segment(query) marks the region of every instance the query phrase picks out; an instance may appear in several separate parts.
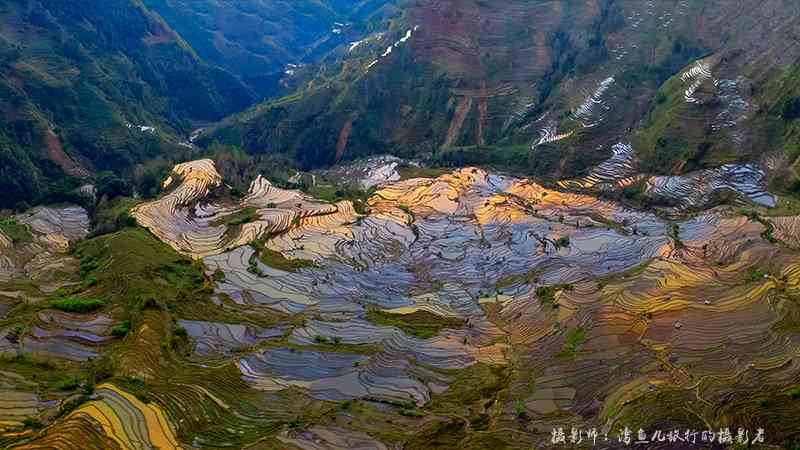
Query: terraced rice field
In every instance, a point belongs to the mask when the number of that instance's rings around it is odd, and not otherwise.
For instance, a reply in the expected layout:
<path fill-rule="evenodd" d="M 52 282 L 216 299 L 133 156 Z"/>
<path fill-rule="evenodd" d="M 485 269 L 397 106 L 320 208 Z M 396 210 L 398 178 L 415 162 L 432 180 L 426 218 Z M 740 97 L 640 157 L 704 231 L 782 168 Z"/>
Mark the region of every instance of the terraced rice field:
<path fill-rule="evenodd" d="M 634 148 L 629 144 L 618 143 L 611 147 L 612 157 L 593 169 L 587 176 L 576 179 L 558 181 L 560 188 L 581 191 L 618 191 L 639 182 L 644 183 L 643 195 L 671 206 L 667 209 L 673 212 L 699 210 L 712 205 L 715 197 L 724 192 L 732 192 L 745 198 L 750 202 L 766 207 L 775 207 L 778 199 L 767 190 L 767 173 L 760 167 L 753 164 L 738 165 L 728 164 L 712 169 L 706 169 L 679 176 L 649 176 L 638 172 Z"/>
<path fill-rule="evenodd" d="M 38 313 L 35 323 L 31 325 L 30 332 L 23 337 L 20 343 L 20 349 L 21 353 L 43 358 L 62 358 L 79 361 L 96 358 L 100 355 L 102 348 L 114 339 L 108 334 L 114 320 L 106 316 L 70 314 L 52 310 L 44 310 Z"/>
<path fill-rule="evenodd" d="M 362 215 L 347 201 L 327 204 L 295 191 L 278 189 L 260 177 L 242 199 L 230 199 L 211 161 L 192 162 L 176 167 L 176 188 L 159 200 L 135 208 L 138 222 L 169 246 L 203 263 L 205 288 L 191 295 L 208 296 L 207 319 L 180 318 L 191 309 L 179 309 L 172 324 L 168 310 L 146 309 L 141 323 L 118 346 L 108 350 L 111 319 L 102 314 L 82 316 L 42 309 L 16 348 L 34 348 L 57 359 L 79 361 L 120 350 L 128 376 L 97 386 L 92 396 L 52 425 L 26 438 L 26 448 L 70 448 L 66 432 L 121 448 L 220 448 L 259 444 L 267 448 L 342 449 L 430 448 L 526 448 L 548 444 L 553 427 L 598 427 L 614 435 L 623 427 L 651 429 L 740 427 L 766 428 L 776 443 L 793 439 L 800 430 L 788 425 L 800 410 L 800 403 L 789 394 L 799 384 L 800 256 L 796 252 L 796 217 L 762 217 L 722 206 L 692 215 L 680 213 L 706 201 L 691 195 L 696 186 L 724 186 L 744 193 L 755 209 L 767 194 L 754 169 L 729 167 L 683 180 L 647 179 L 648 188 L 686 203 L 666 214 L 635 210 L 589 193 L 598 185 L 620 189 L 633 170 L 630 145 L 619 144 L 612 159 L 585 180 L 561 183 L 570 191 L 547 188 L 535 182 L 466 167 L 434 178 L 381 178 Z M 380 160 L 342 173 L 360 178 L 397 169 L 397 160 Z M 41 402 L 30 393 L 21 395 L 4 420 L 35 413 Z M 262 258 L 265 249 L 307 264 L 275 267 L 274 259 Z M 217 219 L 255 209 L 253 220 L 242 224 Z M 415 331 L 412 315 L 424 313 L 426 330 Z"/>
<path fill-rule="evenodd" d="M 121 390 L 111 384 L 98 386 L 96 390 L 97 399 L 88 402 L 64 418 L 64 425 L 70 429 L 79 428 L 75 434 L 71 435 L 69 440 L 59 439 L 45 432 L 42 444 L 24 445 L 18 448 L 49 448 L 64 449 L 75 448 L 76 443 L 86 439 L 87 445 L 104 443 L 110 446 L 101 448 L 144 449 L 156 448 L 163 449 L 179 449 L 184 447 L 179 444 L 164 413 L 159 407 L 141 402 L 132 395 Z M 89 430 L 83 431 L 85 424 L 91 424 Z M 54 431 L 63 433 L 65 431 L 58 428 Z"/>
<path fill-rule="evenodd" d="M 63 275 L 68 274 L 74 267 L 74 261 L 66 255 L 70 243 L 88 236 L 90 223 L 88 214 L 83 208 L 77 207 L 52 208 L 46 207 L 38 207 L 28 212 L 15 216 L 10 219 L 20 231 L 21 235 L 16 242 L 0 230 L 0 283 L 8 283 L 21 280 L 36 280 L 38 285 L 46 290 L 53 291 L 63 284 Z"/>

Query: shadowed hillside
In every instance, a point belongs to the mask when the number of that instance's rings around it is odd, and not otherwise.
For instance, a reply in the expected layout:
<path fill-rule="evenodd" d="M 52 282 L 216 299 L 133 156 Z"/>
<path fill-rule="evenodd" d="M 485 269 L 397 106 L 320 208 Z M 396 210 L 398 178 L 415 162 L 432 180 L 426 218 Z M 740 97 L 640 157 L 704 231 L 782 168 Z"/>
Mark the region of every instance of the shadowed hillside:
<path fill-rule="evenodd" d="M 0 198 L 0 209 L 21 204 L 74 199 L 73 191 L 102 171 L 112 170 L 129 179 L 136 164 L 162 157 L 179 159 L 193 150 L 186 137 L 200 124 L 211 122 L 247 108 L 258 100 L 294 86 L 290 73 L 325 56 L 333 47 L 366 33 L 364 20 L 396 13 L 385 1 L 223 2 L 191 3 L 130 0 L 90 1 L 12 0 L 0 5 L 0 109 L 3 118 L 0 134 L 0 189 L 9 194 Z"/>
<path fill-rule="evenodd" d="M 3 118 L 0 130 L 0 188 L 4 193 L 0 206 L 9 207 L 18 202 L 35 202 L 68 189 L 57 184 L 74 186 L 94 172 L 110 169 L 123 170 L 135 163 L 173 150 L 158 135 L 187 133 L 190 120 L 214 120 L 248 106 L 255 98 L 253 92 L 228 72 L 205 64 L 188 45 L 157 16 L 145 9 L 138 1 L 126 0 L 69 2 L 41 0 L 17 0 L 0 4 L 0 65 L 0 112 Z"/>
<path fill-rule="evenodd" d="M 365 21 L 397 12 L 393 0 L 327 0 L 323 1 L 301 0 L 263 0 L 243 2 L 143 0 L 145 5 L 161 15 L 195 50 L 203 59 L 237 74 L 260 94 L 266 96 L 274 94 L 280 86 L 278 82 L 286 76 L 285 71 L 304 63 L 312 63 L 336 46 L 356 40 L 369 29 Z"/>
<path fill-rule="evenodd" d="M 254 153 L 287 153 L 307 168 L 381 152 L 424 157 L 441 164 L 492 164 L 551 179 L 581 175 L 610 156 L 612 145 L 631 141 L 643 168 L 651 173 L 676 174 L 727 163 L 757 160 L 767 151 L 785 154 L 789 164 L 796 159 L 798 141 L 792 107 L 797 101 L 797 22 L 800 10 L 796 3 L 783 0 L 732 2 L 590 0 L 577 2 L 516 0 L 500 2 L 434 0 L 417 2 L 405 10 L 402 18 L 348 49 L 338 62 L 290 97 L 269 102 L 230 120 L 208 134 L 206 142 L 218 140 L 243 147 Z M 711 66 L 702 80 L 687 74 L 704 57 Z M 709 101 L 686 101 L 684 94 L 690 88 Z"/>

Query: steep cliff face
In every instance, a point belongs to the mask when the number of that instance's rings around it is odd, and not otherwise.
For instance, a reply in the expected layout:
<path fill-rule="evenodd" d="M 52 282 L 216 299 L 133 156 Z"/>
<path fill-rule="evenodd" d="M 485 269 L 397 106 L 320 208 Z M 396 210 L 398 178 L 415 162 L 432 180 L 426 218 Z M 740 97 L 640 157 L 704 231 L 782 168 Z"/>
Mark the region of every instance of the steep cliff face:
<path fill-rule="evenodd" d="M 657 173 L 678 173 L 728 162 L 755 160 L 767 148 L 778 153 L 797 144 L 795 121 L 780 111 L 796 97 L 797 28 L 792 26 L 800 16 L 798 4 L 784 0 L 725 2 L 595 0 L 577 1 L 527 1 L 429 0 L 407 5 L 401 20 L 386 23 L 388 27 L 340 49 L 338 65 L 328 66 L 324 76 L 304 85 L 295 95 L 260 107 L 218 128 L 208 136 L 242 146 L 253 152 L 281 152 L 291 154 L 306 167 L 387 151 L 403 155 L 428 156 L 443 162 L 500 164 L 541 176 L 556 178 L 580 174 L 610 156 L 613 144 L 632 142 L 644 170 Z M 690 89 L 707 100 L 696 101 L 685 93 Z M 674 143 L 671 134 L 689 135 Z M 341 138 L 343 129 L 349 131 L 345 146 Z"/>

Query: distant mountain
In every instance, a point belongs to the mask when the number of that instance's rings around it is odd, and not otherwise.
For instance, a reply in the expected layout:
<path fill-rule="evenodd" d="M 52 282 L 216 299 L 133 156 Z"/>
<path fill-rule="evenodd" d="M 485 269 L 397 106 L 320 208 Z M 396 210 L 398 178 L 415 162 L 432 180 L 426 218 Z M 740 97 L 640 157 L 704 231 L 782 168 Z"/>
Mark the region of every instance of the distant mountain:
<path fill-rule="evenodd" d="M 593 0 L 581 2 L 511 0 L 497 3 L 477 0 L 432 0 L 416 2 L 405 9 L 402 20 L 340 50 L 338 65 L 329 65 L 325 73 L 290 97 L 266 103 L 208 132 L 205 142 L 217 140 L 244 147 L 253 153 L 285 153 L 307 168 L 379 152 L 428 157 L 438 162 L 459 164 L 493 164 L 552 179 L 581 175 L 608 157 L 616 143 L 632 143 L 640 169 L 653 173 L 672 174 L 733 162 L 756 161 L 766 155 L 788 168 L 800 153 L 800 137 L 796 111 L 800 95 L 799 48 L 796 44 L 800 5 L 789 0 L 728 2 Z M 793 175 L 784 173 L 778 185 L 791 188 Z"/>
<path fill-rule="evenodd" d="M 173 159 L 186 159 L 193 150 L 186 137 L 197 124 L 215 121 L 244 109 L 265 97 L 292 86 L 281 82 L 289 63 L 298 66 L 315 61 L 331 48 L 366 32 L 358 20 L 393 13 L 386 0 L 276 1 L 243 2 L 134 0 L 75 1 L 45 0 L 13 0 L 0 4 L 0 178 L 0 209 L 33 203 L 71 200 L 75 188 L 94 179 L 101 171 L 112 170 L 119 176 L 129 176 L 136 164 L 163 156 Z"/>
<path fill-rule="evenodd" d="M 189 129 L 189 122 L 214 120 L 248 106 L 256 98 L 254 92 L 231 73 L 203 62 L 186 42 L 158 17 L 136 0 L 111 0 L 103 1 L 15 0 L 0 5 L 0 113 L 3 117 L 0 138 L 0 207 L 9 207 L 20 201 L 38 201 L 53 191 L 64 192 L 63 182 L 68 178 L 79 179 L 97 171 L 128 168 L 134 163 L 168 151 L 155 131 L 177 134 Z"/>
<path fill-rule="evenodd" d="M 656 174 L 679 174 L 730 163 L 756 162 L 769 169 L 774 190 L 800 190 L 796 162 L 800 153 L 800 48 L 796 44 L 800 4 L 786 0 L 727 2 L 596 0 L 573 2 L 551 0 L 488 2 L 480 0 L 257 0 L 245 2 L 201 0 L 124 0 L 94 1 L 12 0 L 0 5 L 0 163 L 0 189 L 10 194 L 0 199 L 0 209 L 21 202 L 56 201 L 107 169 L 129 178 L 137 164 L 157 158 L 188 159 L 200 151 L 185 140 L 195 127 L 207 128 L 195 143 L 206 147 L 215 141 L 239 147 L 254 155 L 278 155 L 305 170 L 380 152 L 422 158 L 444 165 L 489 164 L 554 181 L 584 175 L 609 157 L 615 144 L 631 145 L 635 170 Z M 161 172 L 172 165 L 162 160 Z"/>
<path fill-rule="evenodd" d="M 365 20 L 395 13 L 394 0 L 259 0 L 243 2 L 200 0 L 142 0 L 145 5 L 162 16 L 192 47 L 203 59 L 237 74 L 263 96 L 273 95 L 278 87 L 277 80 L 284 76 L 287 66 L 313 62 L 328 51 L 365 33 Z"/>

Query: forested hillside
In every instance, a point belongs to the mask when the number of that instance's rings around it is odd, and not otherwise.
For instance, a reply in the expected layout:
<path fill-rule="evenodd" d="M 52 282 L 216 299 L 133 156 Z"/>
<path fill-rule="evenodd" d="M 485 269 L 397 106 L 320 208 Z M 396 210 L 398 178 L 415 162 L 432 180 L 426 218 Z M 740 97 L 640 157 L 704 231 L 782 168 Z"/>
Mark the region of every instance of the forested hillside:
<path fill-rule="evenodd" d="M 209 132 L 204 142 L 221 141 L 248 149 L 252 153 L 287 153 L 306 169 L 381 152 L 424 158 L 443 165 L 490 164 L 549 179 L 580 176 L 609 157 L 615 144 L 632 144 L 637 163 L 648 173 L 679 174 L 729 163 L 756 161 L 766 154 L 785 159 L 789 167 L 798 158 L 798 137 L 795 110 L 798 103 L 797 27 L 800 5 L 784 0 L 734 2 L 591 0 L 578 2 L 513 0 L 505 2 L 431 0 L 415 3 L 404 10 L 403 18 L 348 49 L 344 58 L 290 97 L 266 103 Z M 784 173 L 778 184 L 788 188 L 797 179 Z"/>
<path fill-rule="evenodd" d="M 164 135 L 182 135 L 190 130 L 192 120 L 211 121 L 244 108 L 255 99 L 254 93 L 237 78 L 225 70 L 205 64 L 187 44 L 158 17 L 133 0 L 88 1 L 16 0 L 0 5 L 0 111 L 2 118 L 0 153 L 0 207 L 10 207 L 20 202 L 36 202 L 48 198 L 54 201 L 93 173 L 110 169 L 125 171 L 135 163 L 171 150 Z"/>
<path fill-rule="evenodd" d="M 280 87 L 279 81 L 286 76 L 285 70 L 313 62 L 337 46 L 357 40 L 368 30 L 370 20 L 397 14 L 396 0 L 261 0 L 242 2 L 233 2 L 174 0 L 143 0 L 145 5 L 162 16 L 195 50 L 205 60 L 239 75 L 246 83 L 263 96 L 273 95 Z"/>
<path fill-rule="evenodd" d="M 0 448 L 17 450 L 206 449 L 519 450 L 544 448 L 800 450 L 800 1 L 791 0 L 0 0 Z"/>
<path fill-rule="evenodd" d="M 170 162 L 157 164 L 161 172 L 193 149 L 186 139 L 194 128 L 241 111 L 260 99 L 292 87 L 285 70 L 313 62 L 338 45 L 365 32 L 361 19 L 395 12 L 384 1 L 351 1 L 169 2 L 154 0 L 63 1 L 49 0 L 13 0 L 0 4 L 0 166 L 0 209 L 35 203 L 75 199 L 75 189 L 107 170 L 130 179 L 137 164 L 165 157 Z"/>

